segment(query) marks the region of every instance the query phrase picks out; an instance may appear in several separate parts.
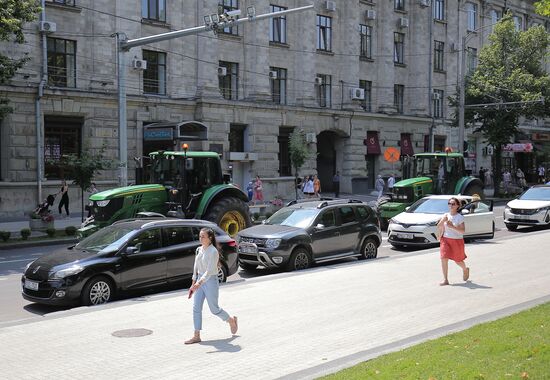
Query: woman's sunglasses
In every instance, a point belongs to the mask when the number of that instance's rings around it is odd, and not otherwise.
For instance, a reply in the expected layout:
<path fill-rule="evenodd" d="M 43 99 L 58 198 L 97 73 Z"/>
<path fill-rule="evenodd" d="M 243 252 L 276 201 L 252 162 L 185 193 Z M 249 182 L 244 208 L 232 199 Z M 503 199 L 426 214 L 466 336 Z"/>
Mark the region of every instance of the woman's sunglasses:
<path fill-rule="evenodd" d="M 458 204 L 454 202 L 448 202 L 448 205 L 453 206 Z"/>

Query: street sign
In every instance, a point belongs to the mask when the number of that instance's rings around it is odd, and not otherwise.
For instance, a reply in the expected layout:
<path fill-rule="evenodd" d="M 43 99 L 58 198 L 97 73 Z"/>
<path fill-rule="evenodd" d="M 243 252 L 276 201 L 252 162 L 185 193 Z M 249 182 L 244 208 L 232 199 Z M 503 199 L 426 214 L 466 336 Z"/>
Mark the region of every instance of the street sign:
<path fill-rule="evenodd" d="M 400 152 L 397 148 L 393 147 L 390 147 L 386 149 L 384 153 L 384 159 L 389 162 L 393 163 L 398 161 L 400 156 Z"/>

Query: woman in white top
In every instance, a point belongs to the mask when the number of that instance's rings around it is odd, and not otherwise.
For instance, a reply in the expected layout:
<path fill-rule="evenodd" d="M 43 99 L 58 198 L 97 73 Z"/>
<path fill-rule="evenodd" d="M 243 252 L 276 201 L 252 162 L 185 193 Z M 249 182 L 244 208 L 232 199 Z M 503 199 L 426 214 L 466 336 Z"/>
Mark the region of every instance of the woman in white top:
<path fill-rule="evenodd" d="M 460 205 L 460 201 L 454 197 L 449 199 L 448 204 L 450 212 L 444 214 L 443 218 L 439 221 L 437 226 L 438 230 L 441 234 L 440 243 L 440 255 L 444 280 L 439 284 L 442 286 L 449 285 L 448 278 L 448 263 L 449 259 L 455 261 L 457 265 L 461 267 L 463 271 L 463 280 L 467 281 L 469 277 L 469 269 L 464 262 L 466 258 L 463 235 L 465 231 L 464 216 L 458 212 Z"/>
<path fill-rule="evenodd" d="M 199 237 L 201 245 L 197 250 L 192 278 L 192 285 L 189 291 L 189 298 L 194 294 L 193 310 L 194 336 L 185 342 L 185 344 L 201 343 L 200 332 L 202 328 L 202 310 L 205 298 L 212 313 L 220 318 L 224 321 L 229 323 L 232 334 L 236 334 L 238 328 L 237 321 L 237 317 L 232 317 L 218 305 L 219 291 L 219 282 L 217 277 L 219 256 L 215 235 L 213 230 L 209 228 L 204 228 L 200 230 Z"/>

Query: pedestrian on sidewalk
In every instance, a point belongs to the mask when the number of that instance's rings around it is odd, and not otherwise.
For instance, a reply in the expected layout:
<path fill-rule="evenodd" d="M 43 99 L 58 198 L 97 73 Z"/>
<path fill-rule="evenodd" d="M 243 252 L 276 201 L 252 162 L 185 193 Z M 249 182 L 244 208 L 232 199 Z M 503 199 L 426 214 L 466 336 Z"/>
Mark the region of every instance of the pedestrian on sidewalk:
<path fill-rule="evenodd" d="M 439 284 L 442 286 L 449 285 L 448 276 L 448 260 L 454 260 L 458 266 L 462 268 L 463 272 L 463 280 L 468 281 L 470 269 L 466 265 L 464 261 L 466 258 L 463 235 L 465 231 L 464 216 L 458 212 L 460 204 L 457 198 L 454 197 L 449 199 L 448 204 L 450 211 L 443 216 L 438 223 L 437 228 L 440 235 L 440 256 L 443 275 L 443 281 Z"/>
<path fill-rule="evenodd" d="M 229 323 L 231 333 L 234 335 L 238 330 L 237 317 L 232 317 L 218 305 L 219 291 L 219 283 L 217 275 L 218 271 L 219 253 L 214 231 L 209 228 L 200 229 L 199 238 L 201 246 L 197 248 L 192 279 L 192 285 L 189 291 L 189 297 L 194 295 L 193 304 L 193 312 L 194 336 L 185 342 L 185 344 L 192 344 L 201 342 L 200 333 L 202 329 L 202 312 L 204 301 L 206 298 L 210 311 L 224 321 Z"/>
<path fill-rule="evenodd" d="M 332 180 L 333 184 L 333 189 L 335 194 L 335 198 L 337 198 L 339 197 L 340 187 L 340 176 L 339 171 L 336 171 L 336 174 L 334 175 Z"/>
<path fill-rule="evenodd" d="M 61 190 L 56 194 L 61 194 L 62 196 L 59 204 L 58 207 L 59 214 L 62 215 L 62 207 L 64 206 L 67 216 L 67 217 L 71 216 L 69 214 L 69 203 L 68 186 L 65 180 L 63 180 Z"/>
<path fill-rule="evenodd" d="M 387 180 L 388 192 L 393 192 L 393 188 L 395 183 L 395 178 L 393 172 Z"/>
<path fill-rule="evenodd" d="M 263 185 L 259 175 L 257 175 L 254 184 L 254 205 L 258 202 L 263 203 L 264 199 L 263 194 Z"/>
<path fill-rule="evenodd" d="M 314 184 L 312 176 L 308 176 L 304 183 L 303 191 L 305 199 L 306 198 L 310 198 L 314 196 Z"/>
<path fill-rule="evenodd" d="M 249 181 L 246 189 L 247 191 L 248 201 L 251 202 L 253 198 L 254 193 L 253 189 L 253 185 L 252 181 Z"/>
<path fill-rule="evenodd" d="M 511 181 L 511 173 L 507 170 L 509 169 L 505 169 L 504 173 L 502 175 L 503 181 L 503 185 L 504 191 L 506 195 L 508 194 Z"/>
<path fill-rule="evenodd" d="M 94 182 L 92 182 L 90 187 L 88 190 L 88 192 L 90 193 L 89 197 L 90 196 L 99 192 Z M 90 201 L 86 207 L 86 209 L 88 212 L 88 213 L 87 217 L 90 218 L 92 214 L 93 208 L 93 201 Z"/>
<path fill-rule="evenodd" d="M 314 193 L 315 197 L 320 197 L 321 189 L 321 185 L 320 180 L 319 180 L 317 175 L 314 175 L 313 183 L 314 189 Z"/>
<path fill-rule="evenodd" d="M 381 175 L 378 175 L 377 178 L 375 185 L 375 188 L 378 193 L 377 196 L 378 200 L 379 199 L 382 197 L 385 186 L 385 182 Z"/>
<path fill-rule="evenodd" d="M 537 170 L 538 174 L 538 182 L 542 184 L 544 184 L 545 180 L 545 167 L 541 164 L 540 164 Z"/>

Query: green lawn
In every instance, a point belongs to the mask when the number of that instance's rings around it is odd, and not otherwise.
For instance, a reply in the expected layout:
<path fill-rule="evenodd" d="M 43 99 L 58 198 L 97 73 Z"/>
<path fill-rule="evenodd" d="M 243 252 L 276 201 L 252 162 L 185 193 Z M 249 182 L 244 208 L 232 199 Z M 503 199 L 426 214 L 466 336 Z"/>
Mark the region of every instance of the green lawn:
<path fill-rule="evenodd" d="M 427 380 L 468 379 L 482 380 L 489 379 L 550 379 L 550 303 L 495 321 L 482 324 L 461 332 L 423 343 L 398 352 L 385 355 L 323 378 L 324 379 L 423 379 Z"/>

